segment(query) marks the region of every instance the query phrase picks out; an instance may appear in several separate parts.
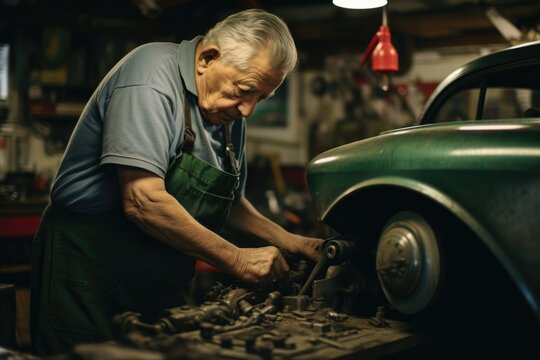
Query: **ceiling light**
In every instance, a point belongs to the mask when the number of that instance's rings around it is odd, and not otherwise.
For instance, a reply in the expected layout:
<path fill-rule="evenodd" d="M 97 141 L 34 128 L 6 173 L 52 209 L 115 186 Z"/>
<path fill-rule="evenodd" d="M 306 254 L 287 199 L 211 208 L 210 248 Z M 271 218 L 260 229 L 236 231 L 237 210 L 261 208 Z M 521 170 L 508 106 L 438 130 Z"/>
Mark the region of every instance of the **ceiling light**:
<path fill-rule="evenodd" d="M 340 7 L 351 9 L 365 9 L 376 8 L 384 6 L 387 4 L 387 0 L 332 0 L 333 4 Z"/>

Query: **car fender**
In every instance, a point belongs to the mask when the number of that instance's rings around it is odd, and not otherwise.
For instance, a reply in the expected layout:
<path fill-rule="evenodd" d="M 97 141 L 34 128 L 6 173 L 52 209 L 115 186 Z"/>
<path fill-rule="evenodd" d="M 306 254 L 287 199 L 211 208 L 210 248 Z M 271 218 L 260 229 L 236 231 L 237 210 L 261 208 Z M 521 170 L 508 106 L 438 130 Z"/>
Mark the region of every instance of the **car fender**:
<path fill-rule="evenodd" d="M 495 257 L 509 274 L 520 291 L 540 321 L 540 307 L 539 298 L 535 292 L 534 286 L 529 283 L 515 263 L 504 250 L 494 236 L 491 231 L 482 225 L 480 221 L 455 199 L 439 189 L 430 184 L 406 177 L 387 176 L 385 177 L 377 177 L 368 179 L 350 187 L 336 198 L 321 215 L 321 220 L 324 222 L 332 223 L 331 217 L 336 215 L 337 212 L 342 211 L 341 207 L 347 200 L 353 196 L 360 196 L 364 197 L 368 195 L 372 192 L 379 191 L 384 188 L 396 191 L 402 191 L 419 195 L 445 209 L 467 226 Z M 361 206 L 368 206 L 371 204 L 367 203 Z"/>

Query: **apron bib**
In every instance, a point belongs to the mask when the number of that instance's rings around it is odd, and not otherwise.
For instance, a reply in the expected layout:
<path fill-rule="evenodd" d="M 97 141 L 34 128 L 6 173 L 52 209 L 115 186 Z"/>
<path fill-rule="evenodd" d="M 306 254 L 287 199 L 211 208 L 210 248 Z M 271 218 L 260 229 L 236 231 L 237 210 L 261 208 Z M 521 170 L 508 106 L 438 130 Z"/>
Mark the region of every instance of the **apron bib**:
<path fill-rule="evenodd" d="M 163 309 L 184 304 L 194 272 L 195 259 L 160 243 L 146 234 L 126 218 L 121 210 L 117 210 L 95 215 L 78 215 L 63 211 L 49 204 L 45 210 L 33 244 L 32 257 L 32 286 L 31 319 L 33 349 L 39 354 L 47 355 L 68 352 L 76 343 L 105 341 L 113 338 L 112 320 L 115 315 L 128 311 L 141 312 L 147 320 L 159 316 Z M 192 130 L 188 96 L 184 94 L 185 133 L 182 150 L 166 174 L 165 182 L 166 188 L 195 219 L 205 226 L 215 231 L 219 230 L 227 220 L 233 200 L 233 193 L 239 177 L 228 126 L 223 127 L 230 173 L 220 170 L 190 154 L 196 137 Z"/>

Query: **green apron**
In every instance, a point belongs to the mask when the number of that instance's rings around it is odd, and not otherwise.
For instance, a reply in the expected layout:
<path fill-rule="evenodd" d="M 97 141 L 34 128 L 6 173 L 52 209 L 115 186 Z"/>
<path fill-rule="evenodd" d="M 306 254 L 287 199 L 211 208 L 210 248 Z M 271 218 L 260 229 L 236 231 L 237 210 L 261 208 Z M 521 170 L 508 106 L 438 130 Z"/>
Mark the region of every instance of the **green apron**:
<path fill-rule="evenodd" d="M 164 245 L 147 235 L 125 217 L 121 210 L 94 215 L 77 215 L 60 210 L 52 204 L 45 209 L 33 246 L 32 267 L 31 331 L 34 351 L 42 356 L 69 352 L 76 343 L 105 341 L 114 338 L 112 322 L 114 315 L 127 311 L 141 312 L 149 322 L 164 309 L 185 303 L 191 280 L 194 274 L 195 259 Z M 230 173 L 223 171 L 191 155 L 195 136 L 192 130 L 188 96 L 184 94 L 185 135 L 181 153 L 167 172 L 165 182 L 167 191 L 175 197 L 189 213 L 203 225 L 216 231 L 224 224 L 228 217 L 233 198 L 233 192 L 238 183 L 238 168 L 232 145 L 228 125 L 223 127 Z"/>

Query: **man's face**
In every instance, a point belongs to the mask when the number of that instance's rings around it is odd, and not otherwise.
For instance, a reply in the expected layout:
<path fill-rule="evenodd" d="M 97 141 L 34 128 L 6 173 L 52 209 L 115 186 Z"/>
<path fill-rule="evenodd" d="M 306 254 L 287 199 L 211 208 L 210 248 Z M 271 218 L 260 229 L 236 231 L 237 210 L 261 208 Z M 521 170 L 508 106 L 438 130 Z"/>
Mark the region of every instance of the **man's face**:
<path fill-rule="evenodd" d="M 208 121 L 215 125 L 221 125 L 229 123 L 241 117 L 247 117 L 251 115 L 257 103 L 271 96 L 285 78 L 282 72 L 274 70 L 269 66 L 266 54 L 260 53 L 252 60 L 250 68 L 243 70 L 239 70 L 233 66 L 224 65 L 218 56 L 213 57 L 200 58 L 197 68 L 197 88 L 199 96 L 199 107 Z"/>

